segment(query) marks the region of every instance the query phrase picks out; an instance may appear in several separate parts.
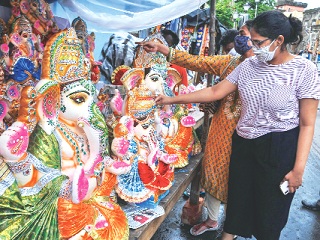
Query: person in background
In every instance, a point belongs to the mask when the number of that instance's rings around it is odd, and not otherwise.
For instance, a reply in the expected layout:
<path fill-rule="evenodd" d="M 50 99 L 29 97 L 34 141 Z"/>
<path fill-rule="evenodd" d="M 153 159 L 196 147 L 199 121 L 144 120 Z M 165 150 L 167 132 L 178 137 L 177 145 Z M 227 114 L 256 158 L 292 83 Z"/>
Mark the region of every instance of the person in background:
<path fill-rule="evenodd" d="M 232 151 L 229 169 L 228 204 L 222 240 L 231 240 L 236 235 L 248 238 L 254 237 L 260 240 L 278 240 L 282 230 L 286 225 L 292 200 L 295 192 L 302 185 L 302 179 L 312 142 L 318 105 L 320 97 L 320 82 L 316 66 L 310 61 L 297 55 L 290 54 L 287 49 L 287 44 L 300 43 L 302 39 L 302 22 L 294 17 L 287 17 L 281 12 L 274 10 L 263 12 L 253 20 L 250 32 L 253 49 L 255 56 L 247 59 L 243 62 L 222 81 L 216 85 L 192 93 L 170 97 L 159 95 L 155 100 L 157 105 L 172 104 L 183 104 L 197 102 L 209 102 L 221 99 L 233 92 L 238 90 L 241 101 L 241 114 L 235 131 L 232 137 Z M 146 51 L 159 51 L 168 56 L 169 60 L 180 58 L 180 54 L 173 49 L 169 49 L 162 45 L 149 42 L 141 43 Z M 283 194 L 279 186 L 284 181 L 288 182 L 288 194 Z"/>
<path fill-rule="evenodd" d="M 229 54 L 233 56 L 239 56 L 239 53 L 237 53 L 234 47 L 234 38 L 239 34 L 238 30 L 233 29 L 229 29 L 223 34 L 220 41 L 220 45 L 222 46 L 222 54 Z"/>
<path fill-rule="evenodd" d="M 176 48 L 176 47 L 179 43 L 179 37 L 173 31 L 166 29 L 165 29 L 160 32 L 166 41 L 169 47 Z M 187 88 L 188 84 L 188 77 L 186 69 L 182 67 L 175 64 L 170 63 L 170 67 L 174 68 L 175 69 L 180 73 L 182 80 L 181 79 L 181 84 L 185 85 Z"/>
<path fill-rule="evenodd" d="M 202 163 L 201 184 L 206 193 L 205 198 L 205 204 L 207 208 L 208 215 L 206 220 L 194 226 L 190 229 L 190 233 L 195 236 L 199 235 L 207 231 L 212 231 L 216 230 L 220 227 L 218 222 L 220 205 L 223 202 L 227 208 L 228 188 L 229 166 L 231 151 L 231 138 L 234 131 L 240 115 L 240 111 L 241 102 L 237 92 L 233 92 L 223 99 L 221 101 L 217 110 L 213 115 L 210 126 Z M 226 54 L 229 54 L 227 45 L 233 44 L 233 48 L 237 53 L 237 57 L 229 57 L 227 61 L 228 66 L 217 66 L 222 72 L 219 76 L 221 81 L 239 64 L 247 58 L 253 56 L 252 47 L 249 41 L 250 35 L 249 29 L 250 29 L 252 20 L 248 20 L 240 29 L 240 31 L 228 30 L 222 37 L 220 43 L 225 44 L 222 48 Z M 206 62 L 210 59 L 215 60 L 216 56 L 204 58 Z M 239 33 L 235 37 L 234 33 Z"/>
<path fill-rule="evenodd" d="M 216 231 L 219 227 L 218 221 L 220 202 L 227 203 L 228 170 L 231 150 L 231 137 L 233 133 L 240 114 L 240 102 L 237 92 L 231 93 L 222 100 L 219 108 L 212 118 L 212 122 L 210 128 L 202 162 L 201 184 L 206 193 L 205 197 L 205 201 L 208 211 L 208 216 L 206 220 L 194 226 L 190 229 L 190 233 L 195 236 L 199 235 L 207 231 Z M 248 45 L 250 36 L 249 31 L 251 20 L 241 27 L 240 32 L 233 30 L 229 30 L 223 36 L 221 41 L 224 51 L 228 51 L 227 45 L 233 44 L 235 40 L 235 49 L 239 52 L 239 56 L 235 57 L 231 55 L 203 56 L 192 55 L 175 49 L 175 57 L 170 61 L 193 71 L 203 72 L 216 75 L 223 79 L 239 64 L 245 59 L 253 55 L 252 46 Z M 239 35 L 234 35 L 234 33 L 239 33 Z"/>

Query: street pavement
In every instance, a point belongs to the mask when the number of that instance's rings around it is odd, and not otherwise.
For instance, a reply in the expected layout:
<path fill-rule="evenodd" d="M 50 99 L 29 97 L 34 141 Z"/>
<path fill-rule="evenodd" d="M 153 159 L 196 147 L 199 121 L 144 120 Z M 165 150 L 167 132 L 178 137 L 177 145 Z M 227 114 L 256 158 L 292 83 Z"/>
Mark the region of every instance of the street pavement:
<path fill-rule="evenodd" d="M 319 105 L 316 126 L 313 143 L 303 178 L 303 185 L 298 189 L 291 206 L 288 222 L 281 235 L 280 240 L 320 240 L 320 212 L 315 212 L 302 207 L 301 203 L 302 199 L 317 200 L 320 198 L 319 191 L 320 193 L 320 103 Z M 169 215 L 159 228 L 152 238 L 152 240 L 214 240 L 218 233 L 222 231 L 222 227 L 218 231 L 208 232 L 196 237 L 192 236 L 189 232 L 191 226 L 184 226 L 181 222 L 181 215 L 182 209 L 186 201 L 182 196 Z M 223 204 L 220 208 L 220 220 L 224 218 Z M 202 219 L 206 219 L 207 213 L 204 207 Z M 237 240 L 243 240 L 246 238 L 238 237 Z M 221 221 L 219 225 L 223 225 Z M 256 238 L 250 238 L 253 240 Z"/>

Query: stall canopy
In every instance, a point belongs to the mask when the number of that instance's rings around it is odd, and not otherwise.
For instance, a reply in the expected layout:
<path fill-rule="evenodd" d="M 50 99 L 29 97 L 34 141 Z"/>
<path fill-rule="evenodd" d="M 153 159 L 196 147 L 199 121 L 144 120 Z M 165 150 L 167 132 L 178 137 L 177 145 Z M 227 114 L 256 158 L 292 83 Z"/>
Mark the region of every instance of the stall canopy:
<path fill-rule="evenodd" d="M 74 18 L 79 16 L 87 22 L 88 30 L 91 31 L 105 33 L 115 32 L 119 31 L 126 32 L 136 31 L 156 26 L 187 14 L 198 8 L 208 0 L 110 0 L 106 1 L 98 0 L 47 0 L 50 4 L 51 2 L 54 15 L 68 19 L 71 23 Z M 10 7 L 9 0 L 1 0 L 1 5 Z"/>
<path fill-rule="evenodd" d="M 87 0 L 60 0 L 58 1 L 63 8 L 69 20 L 79 16 L 86 20 L 88 25 L 88 29 L 95 32 L 136 31 L 156 26 L 163 23 L 187 14 L 200 7 L 207 0 L 111 0 L 107 1 Z"/>

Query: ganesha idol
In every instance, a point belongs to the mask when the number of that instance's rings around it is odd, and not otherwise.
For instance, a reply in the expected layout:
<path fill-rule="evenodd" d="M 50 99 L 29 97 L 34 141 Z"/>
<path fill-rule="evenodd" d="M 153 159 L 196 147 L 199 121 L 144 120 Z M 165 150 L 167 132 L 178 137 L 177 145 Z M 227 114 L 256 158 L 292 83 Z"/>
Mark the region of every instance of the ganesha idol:
<path fill-rule="evenodd" d="M 70 28 L 54 35 L 48 42 L 44 50 L 42 78 L 34 88 L 30 86 L 24 88 L 21 93 L 24 100 L 20 105 L 18 118 L 0 137 L 1 144 L 0 153 L 0 191 L 0 236 L 5 236 L 4 239 L 128 239 L 129 232 L 125 214 L 110 196 L 116 182 L 116 174 L 122 174 L 128 172 L 132 166 L 124 162 L 109 157 L 108 146 L 108 132 L 103 116 L 94 102 L 95 88 L 90 79 L 90 65 L 84 54 L 76 36 L 74 29 Z M 29 121 L 29 106 L 35 107 L 36 125 Z"/>
<path fill-rule="evenodd" d="M 165 150 L 169 153 L 178 155 L 178 160 L 173 164 L 175 168 L 182 168 L 189 164 L 189 156 L 190 154 L 194 155 L 199 153 L 201 149 L 200 143 L 192 127 L 196 123 L 194 118 L 188 115 L 188 109 L 187 105 L 173 105 L 169 106 L 162 106 L 159 112 L 162 123 L 162 135 L 165 139 Z M 165 56 L 159 52 L 155 53 L 148 53 L 140 46 L 137 50 L 134 62 L 134 66 L 139 68 L 140 67 L 147 69 L 148 73 L 146 76 L 145 81 L 146 86 L 151 90 L 153 94 L 161 94 L 172 97 L 175 93 L 179 94 L 183 94 L 187 92 L 185 86 L 180 85 L 181 77 L 178 71 L 173 68 L 169 67 L 168 63 Z M 145 41 L 152 41 L 159 42 L 163 44 L 167 44 L 160 33 L 149 36 Z"/>
<path fill-rule="evenodd" d="M 8 36 L 8 31 L 3 27 L 4 21 L 0 21 L 0 29 L 4 30 L 0 32 L 2 41 L 0 46 L 1 66 L 2 69 L 5 74 L 5 79 L 0 82 L 1 89 L 0 90 L 0 97 L 2 109 L 6 109 L 7 110 L 2 112 L 0 119 L 2 119 L 6 126 L 10 126 L 17 118 L 20 101 L 20 91 L 26 86 L 34 86 L 39 81 L 41 73 L 40 61 L 41 61 L 43 49 L 39 40 L 32 32 L 31 26 L 27 19 L 23 17 L 18 17 L 12 26 L 12 32 Z"/>
<path fill-rule="evenodd" d="M 100 71 L 99 67 L 101 64 L 101 62 L 97 61 L 94 60 L 94 54 L 93 54 L 95 47 L 95 35 L 93 32 L 89 35 L 87 30 L 87 26 L 85 21 L 81 18 L 77 16 L 72 22 L 71 26 L 75 29 L 76 33 L 81 45 L 82 45 L 83 52 L 85 53 L 86 57 L 90 59 L 91 65 L 91 80 L 95 83 L 99 82 L 100 76 Z"/>
<path fill-rule="evenodd" d="M 172 185 L 174 178 L 174 163 L 179 160 L 179 156 L 174 153 L 169 153 L 166 149 L 166 139 L 175 135 L 179 125 L 178 121 L 174 120 L 164 119 L 163 109 L 157 107 L 154 100 L 155 96 L 153 85 L 148 87 L 146 83 L 155 79 L 158 75 L 149 69 L 133 68 L 126 71 L 118 76 L 126 90 L 126 97 L 123 101 L 120 94 L 117 90 L 115 96 L 111 99 L 110 104 L 113 110 L 114 122 L 110 123 L 111 117 L 107 118 L 108 124 L 113 124 L 115 139 L 123 138 L 125 144 L 130 143 L 123 149 L 128 149 L 118 157 L 132 163 L 131 170 L 126 174 L 117 176 L 118 182 L 116 186 L 116 191 L 121 198 L 129 202 L 145 204 L 150 207 L 156 206 L 160 199 L 164 197 Z M 124 144 L 120 146 L 118 140 L 115 144 L 113 140 L 111 147 L 112 149 L 123 148 Z M 184 122 L 191 125 L 195 123 L 187 117 Z M 171 126 L 164 127 L 165 124 L 171 124 Z M 115 150 L 112 152 L 119 152 Z"/>
<path fill-rule="evenodd" d="M 131 69 L 122 76 L 121 80 L 127 92 L 126 98 L 123 101 L 119 93 L 116 89 L 116 94 L 112 99 L 110 104 L 116 116 L 122 116 L 115 125 L 114 130 L 114 136 L 116 140 L 120 137 L 129 142 L 129 145 L 119 158 L 131 161 L 131 170 L 126 174 L 119 175 L 116 190 L 119 196 L 128 202 L 141 203 L 147 201 L 157 203 L 159 197 L 171 187 L 174 176 L 174 172 L 171 165 L 177 158 L 177 156 L 168 154 L 164 151 L 164 141 L 159 132 L 160 120 L 157 107 L 156 107 L 152 93 L 144 84 L 144 73 L 143 69 Z M 113 141 L 111 147 L 112 149 L 123 148 Z"/>
<path fill-rule="evenodd" d="M 47 40 L 51 37 L 51 35 L 59 31 L 59 29 L 54 21 L 54 17 L 49 4 L 44 0 L 11 0 L 10 3 L 12 7 L 12 15 L 9 21 L 9 25 L 18 17 L 23 16 L 29 20 L 32 25 L 32 29 L 35 34 L 40 36 L 42 44 L 46 44 Z"/>

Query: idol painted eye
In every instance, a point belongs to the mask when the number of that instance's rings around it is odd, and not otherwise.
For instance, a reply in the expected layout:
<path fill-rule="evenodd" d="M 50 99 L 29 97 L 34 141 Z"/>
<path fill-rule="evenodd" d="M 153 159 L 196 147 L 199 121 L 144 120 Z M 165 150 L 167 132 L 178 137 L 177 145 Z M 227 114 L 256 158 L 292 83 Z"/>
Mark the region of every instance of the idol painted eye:
<path fill-rule="evenodd" d="M 73 100 L 76 104 L 80 104 L 86 102 L 87 98 L 88 98 L 87 94 L 83 93 L 77 93 L 72 95 L 71 94 L 70 99 Z"/>
<path fill-rule="evenodd" d="M 155 82 L 159 81 L 160 76 L 157 74 L 152 74 L 150 77 L 151 80 Z"/>
<path fill-rule="evenodd" d="M 156 76 L 155 76 L 150 79 L 153 81 L 158 81 L 159 78 Z"/>

